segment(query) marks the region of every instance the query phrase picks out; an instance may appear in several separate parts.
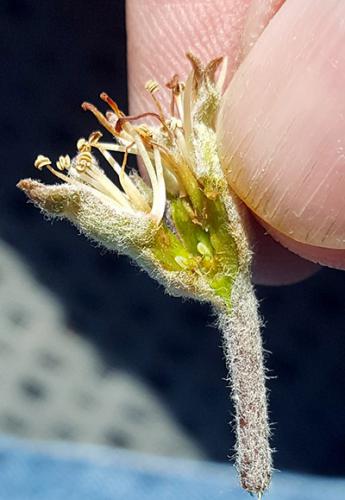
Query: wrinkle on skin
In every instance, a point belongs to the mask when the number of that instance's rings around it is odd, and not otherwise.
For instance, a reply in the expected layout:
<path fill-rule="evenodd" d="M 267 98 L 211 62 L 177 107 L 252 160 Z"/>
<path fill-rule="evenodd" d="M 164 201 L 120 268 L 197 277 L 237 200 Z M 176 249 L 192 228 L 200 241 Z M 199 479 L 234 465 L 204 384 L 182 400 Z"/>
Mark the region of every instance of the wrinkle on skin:
<path fill-rule="evenodd" d="M 148 93 L 144 91 L 144 86 L 147 81 L 153 78 L 164 85 L 171 77 L 175 73 L 185 76 L 190 72 L 190 66 L 185 56 L 186 52 L 193 51 L 202 61 L 208 61 L 221 55 L 229 55 L 228 70 L 228 81 L 238 66 L 241 49 L 241 38 L 246 15 L 251 0 L 230 0 L 226 2 L 218 0 L 199 0 L 195 1 L 175 0 L 127 0 L 127 35 L 129 94 L 131 112 L 140 113 L 146 111 L 148 106 L 152 107 L 152 102 Z M 163 102 L 168 94 L 163 88 Z"/>

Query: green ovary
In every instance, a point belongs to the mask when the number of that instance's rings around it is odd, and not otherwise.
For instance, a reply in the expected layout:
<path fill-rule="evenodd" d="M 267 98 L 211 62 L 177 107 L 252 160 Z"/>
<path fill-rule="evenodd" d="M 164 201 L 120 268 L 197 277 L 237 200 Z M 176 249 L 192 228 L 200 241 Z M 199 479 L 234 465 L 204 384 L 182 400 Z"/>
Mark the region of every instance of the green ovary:
<path fill-rule="evenodd" d="M 231 289 L 238 270 L 238 261 L 237 248 L 234 240 L 229 232 L 227 215 L 224 204 L 218 196 L 214 199 L 209 199 L 202 192 L 203 206 L 196 214 L 188 199 L 176 198 L 171 201 L 171 215 L 176 230 L 175 234 L 164 222 L 160 227 L 152 250 L 156 258 L 167 271 L 186 271 L 195 274 L 196 278 L 202 277 L 214 291 L 216 296 L 222 298 L 227 308 L 231 308 Z"/>

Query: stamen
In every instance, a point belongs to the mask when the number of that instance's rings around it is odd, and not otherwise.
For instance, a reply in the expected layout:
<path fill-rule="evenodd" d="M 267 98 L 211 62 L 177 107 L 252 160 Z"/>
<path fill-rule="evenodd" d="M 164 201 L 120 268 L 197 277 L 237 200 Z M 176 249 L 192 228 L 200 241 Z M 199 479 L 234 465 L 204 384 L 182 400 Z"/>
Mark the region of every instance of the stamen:
<path fill-rule="evenodd" d="M 122 191 L 95 165 L 94 166 L 93 161 L 90 166 L 83 170 L 77 170 L 78 174 L 78 178 L 86 184 L 92 187 L 104 195 L 118 203 L 121 207 L 132 210 L 132 207 L 130 201 Z"/>
<path fill-rule="evenodd" d="M 77 142 L 77 149 L 79 152 L 84 151 L 90 151 L 91 149 L 91 147 L 88 141 L 84 138 L 80 138 Z"/>
<path fill-rule="evenodd" d="M 175 74 L 172 79 L 168 82 L 167 81 L 166 86 L 170 91 L 171 89 L 172 93 L 176 96 L 180 95 L 184 90 L 184 83 L 179 80 L 179 78 L 178 74 Z"/>
<path fill-rule="evenodd" d="M 85 101 L 82 105 L 82 109 L 86 111 L 90 111 L 97 119 L 101 125 L 113 135 L 117 135 L 117 132 L 113 126 L 112 128 L 112 126 L 106 118 L 95 106 L 90 103 L 86 102 Z"/>
<path fill-rule="evenodd" d="M 151 146 L 159 148 L 164 167 L 163 171 L 165 183 L 165 187 L 170 194 L 183 196 L 186 194 L 182 183 L 180 182 L 179 169 L 175 162 L 173 162 L 172 156 L 168 149 L 161 144 L 158 144 L 152 141 L 149 142 Z M 153 156 L 150 151 L 146 152 L 151 160 Z M 138 150 L 136 154 L 141 154 Z"/>
<path fill-rule="evenodd" d="M 88 141 L 91 146 L 95 146 L 98 143 L 99 139 L 104 135 L 99 131 L 93 131 L 89 136 Z"/>
<path fill-rule="evenodd" d="M 90 144 L 84 139 L 79 139 L 78 144 L 80 151 L 75 160 L 74 168 L 77 173 L 76 177 L 63 175 L 63 173 L 52 168 L 50 159 L 42 155 L 38 156 L 34 164 L 37 169 L 41 170 L 45 167 L 55 176 L 67 183 L 76 185 L 85 184 L 93 188 L 99 193 L 111 199 L 123 208 L 132 210 L 131 203 L 120 189 L 108 179 L 98 167 L 93 164 L 95 160 L 89 150 Z M 71 162 L 67 154 L 66 157 L 60 156 L 59 160 L 57 163 L 59 170 L 63 170 L 61 166 L 65 163 Z M 145 201 L 139 206 L 136 197 L 136 202 L 135 206 L 148 212 L 150 210 Z M 69 163 L 69 169 L 73 164 Z M 131 199 L 133 202 L 133 195 Z M 69 160 L 66 160 L 67 156 Z"/>
<path fill-rule="evenodd" d="M 188 78 L 185 85 L 185 90 L 183 96 L 183 125 L 185 138 L 188 152 L 193 158 L 194 150 L 192 140 L 192 106 L 193 82 L 194 76 L 192 72 Z"/>
<path fill-rule="evenodd" d="M 43 155 L 38 155 L 34 163 L 35 168 L 36 168 L 41 171 L 45 166 L 52 174 L 59 178 L 65 181 L 65 182 L 69 182 L 69 177 L 56 170 L 51 166 L 52 164 L 51 160 L 47 157 Z"/>
<path fill-rule="evenodd" d="M 99 149 L 102 148 L 103 150 L 119 152 L 133 154 L 137 155 L 138 153 L 134 142 L 130 143 L 135 145 L 133 146 L 135 147 L 131 147 L 113 143 L 108 143 L 100 142 L 96 144 L 91 145 L 94 147 Z"/>
<path fill-rule="evenodd" d="M 51 160 L 47 157 L 43 155 L 38 155 L 34 163 L 35 168 L 36 168 L 41 171 L 43 168 L 49 165 L 51 165 Z"/>
<path fill-rule="evenodd" d="M 171 80 L 167 82 L 166 86 L 172 93 L 171 101 L 170 106 L 171 115 L 174 116 L 175 114 L 175 105 L 177 108 L 178 114 L 180 119 L 183 120 L 183 111 L 181 97 L 185 87 L 184 83 L 179 81 L 179 77 L 176 73 Z"/>
<path fill-rule="evenodd" d="M 140 192 L 130 178 L 126 175 L 125 170 L 127 163 L 128 153 L 127 149 L 124 154 L 123 160 L 120 173 L 119 178 L 121 185 L 127 194 L 130 198 L 136 208 L 145 212 L 150 212 L 150 208 L 148 204 Z"/>
<path fill-rule="evenodd" d="M 151 94 L 153 95 L 155 93 L 159 91 L 160 87 L 158 83 L 159 82 L 157 82 L 153 80 L 148 80 L 145 85 L 145 89 Z"/>
<path fill-rule="evenodd" d="M 117 175 L 120 176 L 121 170 L 121 168 L 117 161 L 113 158 L 109 152 L 100 145 L 102 144 L 97 144 L 97 146 L 95 146 L 101 153 L 111 166 Z"/>
<path fill-rule="evenodd" d="M 133 204 L 136 209 L 146 212 L 150 212 L 150 208 L 146 201 L 140 192 L 131 180 L 125 173 L 120 166 L 107 150 L 102 148 L 101 144 L 98 143 L 96 146 L 101 153 L 108 162 L 112 167 L 118 176 L 122 187 L 130 200 Z M 125 163 L 122 164 L 125 165 Z"/>
<path fill-rule="evenodd" d="M 174 117 L 170 117 L 172 118 L 168 121 L 169 128 L 170 128 L 172 132 L 175 132 L 176 129 L 182 129 L 182 121 L 178 118 Z"/>
<path fill-rule="evenodd" d="M 129 151 L 131 148 L 135 143 L 134 140 L 129 146 L 125 148 L 124 155 L 121 167 L 121 173 L 124 172 L 125 168 L 127 164 L 128 157 Z"/>
<path fill-rule="evenodd" d="M 66 156 L 60 156 L 58 161 L 56 162 L 56 166 L 60 171 L 69 170 L 71 164 L 71 160 L 69 155 L 64 155 Z"/>
<path fill-rule="evenodd" d="M 158 182 L 157 180 L 156 173 L 148 153 L 143 143 L 141 138 L 134 128 L 129 123 L 128 125 L 130 130 L 133 138 L 137 147 L 138 152 L 142 159 L 143 163 L 145 167 L 151 183 L 153 194 L 157 189 Z"/>
<path fill-rule="evenodd" d="M 110 125 L 115 128 L 118 118 L 115 114 L 115 113 L 111 111 L 106 111 L 105 115 Z M 131 142 L 131 137 L 123 128 L 120 135 L 116 135 L 116 139 L 121 143 L 126 142 Z"/>
<path fill-rule="evenodd" d="M 199 210 L 202 209 L 202 200 L 200 194 L 199 185 L 197 180 L 193 173 L 193 172 L 188 163 L 183 158 L 179 161 L 170 154 L 161 147 L 164 164 L 169 166 L 172 172 L 174 173 L 180 184 L 182 186 L 180 190 L 180 196 L 184 196 L 185 193 L 187 193 L 191 200 L 194 207 Z"/>
<path fill-rule="evenodd" d="M 155 104 L 159 114 L 161 120 L 164 125 L 166 121 L 166 118 L 164 114 L 163 109 L 159 100 L 158 99 L 155 94 L 159 91 L 159 85 L 156 81 L 152 80 L 150 80 L 146 83 L 145 88 L 150 94 Z"/>
<path fill-rule="evenodd" d="M 151 213 L 151 215 L 156 218 L 158 223 L 161 221 L 164 215 L 166 203 L 166 190 L 161 159 L 160 153 L 158 148 L 154 148 L 154 160 L 156 169 L 157 181 L 157 189 L 156 193 L 153 189 L 153 203 Z"/>
<path fill-rule="evenodd" d="M 131 116 L 124 116 L 119 118 L 116 124 L 115 129 L 116 132 L 119 133 L 121 132 L 123 127 L 125 123 L 138 120 L 139 119 L 144 118 L 148 116 L 151 116 L 159 120 L 162 125 L 165 126 L 165 124 L 160 115 L 156 113 L 152 112 L 147 112 L 139 115 Z"/>
<path fill-rule="evenodd" d="M 76 158 L 75 167 L 78 172 L 81 173 L 87 170 L 87 169 L 91 169 L 93 160 L 92 153 L 91 155 L 90 151 L 84 150 L 79 153 Z"/>
<path fill-rule="evenodd" d="M 175 103 L 178 111 L 178 115 L 181 120 L 183 120 L 184 113 L 183 112 L 182 94 L 180 95 L 175 96 Z"/>
<path fill-rule="evenodd" d="M 175 132 L 176 142 L 177 144 L 182 157 L 183 157 L 183 160 L 191 166 L 191 155 L 189 154 L 187 142 L 184 134 L 178 129 L 177 128 Z"/>
<path fill-rule="evenodd" d="M 55 176 L 61 180 L 68 183 L 70 181 L 69 177 L 62 173 L 58 171 L 57 171 L 49 165 L 47 165 L 46 168 Z"/>
<path fill-rule="evenodd" d="M 119 118 L 124 116 L 124 114 L 118 107 L 116 103 L 113 99 L 109 97 L 107 93 L 103 92 L 100 94 L 100 98 L 107 103 L 112 110 L 113 110 L 117 117 L 119 117 Z"/>

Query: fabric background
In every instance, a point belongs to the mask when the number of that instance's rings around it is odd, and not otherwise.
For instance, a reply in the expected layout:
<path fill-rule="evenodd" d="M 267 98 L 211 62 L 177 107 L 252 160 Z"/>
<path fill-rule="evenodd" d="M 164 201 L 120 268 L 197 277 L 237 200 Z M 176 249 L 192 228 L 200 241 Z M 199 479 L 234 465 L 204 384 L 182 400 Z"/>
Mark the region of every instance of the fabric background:
<path fill-rule="evenodd" d="M 51 443 L 34 445 L 3 438 L 0 442 L 0 500 L 61 500 L 66 498 L 73 500 L 207 500 L 248 499 L 248 494 L 239 488 L 235 472 L 226 465 L 153 457 L 122 451 L 110 451 L 97 447 Z M 326 498 L 332 500 L 340 500 L 344 499 L 345 479 L 322 479 L 311 476 L 276 472 L 269 494 L 270 500 L 320 500 Z"/>

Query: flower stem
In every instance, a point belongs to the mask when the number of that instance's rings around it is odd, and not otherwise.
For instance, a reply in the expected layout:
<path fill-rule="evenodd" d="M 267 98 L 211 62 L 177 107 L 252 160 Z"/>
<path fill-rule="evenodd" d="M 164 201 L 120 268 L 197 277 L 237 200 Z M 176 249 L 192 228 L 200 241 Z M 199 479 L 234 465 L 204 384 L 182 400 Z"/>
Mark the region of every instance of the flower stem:
<path fill-rule="evenodd" d="M 225 357 L 231 380 L 232 394 L 235 409 L 236 445 L 236 466 L 240 479 L 242 487 L 251 493 L 260 496 L 266 490 L 269 485 L 272 473 L 272 461 L 269 441 L 270 431 L 268 421 L 267 399 L 265 384 L 265 373 L 263 361 L 262 342 L 260 332 L 260 320 L 257 309 L 257 303 L 249 275 L 240 272 L 234 282 L 231 297 L 232 306 L 231 311 L 219 312 L 219 327 L 223 333 Z"/>

